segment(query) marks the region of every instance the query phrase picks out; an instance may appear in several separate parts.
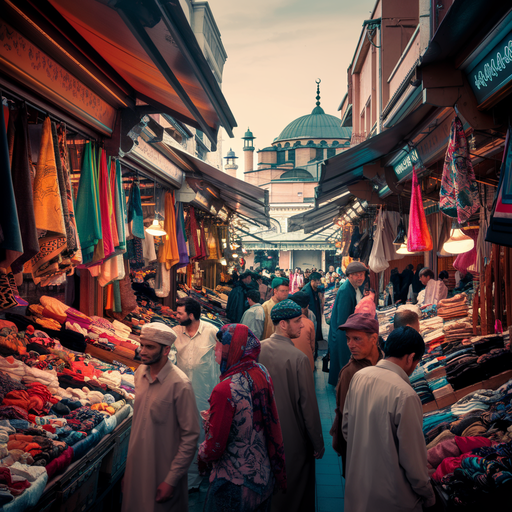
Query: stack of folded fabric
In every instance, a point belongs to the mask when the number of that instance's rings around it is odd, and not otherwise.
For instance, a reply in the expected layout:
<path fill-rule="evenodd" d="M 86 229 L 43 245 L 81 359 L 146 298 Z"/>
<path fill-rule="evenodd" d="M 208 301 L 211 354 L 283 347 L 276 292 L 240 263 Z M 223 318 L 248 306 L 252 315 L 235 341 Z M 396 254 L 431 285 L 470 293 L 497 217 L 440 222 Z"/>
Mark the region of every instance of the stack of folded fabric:
<path fill-rule="evenodd" d="M 450 323 L 444 327 L 444 333 L 446 341 L 458 341 L 472 337 L 473 333 L 473 327 L 471 322 L 469 318 L 459 321 Z"/>
<path fill-rule="evenodd" d="M 433 401 L 434 397 L 429 387 L 422 369 L 423 368 L 417 367 L 413 373 L 409 378 L 412 386 L 415 391 L 418 395 L 422 403 L 425 404 Z"/>
<path fill-rule="evenodd" d="M 469 311 L 467 303 L 467 297 L 465 293 L 455 295 L 455 296 L 451 298 L 442 300 L 438 302 L 437 307 L 437 315 L 445 320 L 467 317 Z"/>

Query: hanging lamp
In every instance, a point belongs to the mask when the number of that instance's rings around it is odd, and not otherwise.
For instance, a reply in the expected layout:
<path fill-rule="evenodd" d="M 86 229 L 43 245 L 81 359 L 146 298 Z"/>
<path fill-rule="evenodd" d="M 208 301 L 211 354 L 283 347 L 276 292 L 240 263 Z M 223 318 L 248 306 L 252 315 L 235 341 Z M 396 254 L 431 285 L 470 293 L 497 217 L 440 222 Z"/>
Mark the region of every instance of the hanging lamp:
<path fill-rule="evenodd" d="M 415 254 L 414 252 L 410 252 L 407 247 L 407 238 L 404 234 L 404 240 L 401 244 L 398 250 L 396 250 L 396 253 L 406 255 Z"/>
<path fill-rule="evenodd" d="M 475 244 L 474 240 L 470 237 L 463 233 L 458 222 L 453 220 L 452 227 L 450 233 L 450 238 L 445 242 L 443 246 L 443 250 L 451 254 L 461 254 L 469 251 L 473 249 Z"/>
<path fill-rule="evenodd" d="M 159 219 L 159 215 L 156 210 L 156 183 L 154 180 L 154 188 L 155 210 L 155 217 L 151 224 L 152 225 L 145 229 L 147 233 L 153 236 L 163 236 L 168 234 L 163 227 L 162 223 Z"/>

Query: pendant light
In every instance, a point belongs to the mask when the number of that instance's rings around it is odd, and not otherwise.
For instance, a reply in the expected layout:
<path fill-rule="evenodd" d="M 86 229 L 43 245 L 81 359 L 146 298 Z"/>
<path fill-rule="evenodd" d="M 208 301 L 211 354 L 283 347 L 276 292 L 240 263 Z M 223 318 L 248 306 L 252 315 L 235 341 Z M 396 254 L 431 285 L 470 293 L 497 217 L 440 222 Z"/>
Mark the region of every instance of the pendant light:
<path fill-rule="evenodd" d="M 443 250 L 451 254 L 460 254 L 468 252 L 474 248 L 475 243 L 473 239 L 467 235 L 463 233 L 457 221 L 453 221 L 452 226 L 450 233 L 450 238 L 445 242 L 443 246 Z"/>
<path fill-rule="evenodd" d="M 404 236 L 404 240 L 402 244 L 400 246 L 398 250 L 396 250 L 396 253 L 406 255 L 415 254 L 414 252 L 410 252 L 407 248 L 407 238 L 408 237 Z"/>
<path fill-rule="evenodd" d="M 147 233 L 153 236 L 163 236 L 167 234 L 163 227 L 162 223 L 159 219 L 159 215 L 156 209 L 156 183 L 154 180 L 154 187 L 155 209 L 155 217 L 151 224 L 152 225 L 145 229 Z"/>

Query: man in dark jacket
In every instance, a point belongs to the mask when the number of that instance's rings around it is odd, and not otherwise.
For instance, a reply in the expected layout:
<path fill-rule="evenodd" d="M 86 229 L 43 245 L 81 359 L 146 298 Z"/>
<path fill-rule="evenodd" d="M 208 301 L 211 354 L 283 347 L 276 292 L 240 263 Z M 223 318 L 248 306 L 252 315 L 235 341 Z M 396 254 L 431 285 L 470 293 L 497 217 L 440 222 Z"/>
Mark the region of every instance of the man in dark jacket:
<path fill-rule="evenodd" d="M 309 310 L 313 312 L 316 318 L 315 347 L 315 360 L 318 352 L 318 341 L 323 340 L 322 327 L 321 297 L 319 295 L 321 283 L 321 276 L 319 272 L 315 272 L 310 275 L 310 281 L 301 290 L 309 296 Z"/>
<path fill-rule="evenodd" d="M 414 276 L 414 272 L 413 271 L 414 267 L 411 263 L 401 272 L 401 279 L 400 299 L 402 304 L 406 304 L 410 286 L 412 284 Z"/>
<path fill-rule="evenodd" d="M 239 323 L 244 313 L 248 308 L 247 297 L 247 293 L 252 281 L 252 274 L 249 270 L 240 275 L 240 279 L 234 284 L 233 288 L 229 294 L 226 309 L 226 315 L 229 320 L 234 323 Z"/>

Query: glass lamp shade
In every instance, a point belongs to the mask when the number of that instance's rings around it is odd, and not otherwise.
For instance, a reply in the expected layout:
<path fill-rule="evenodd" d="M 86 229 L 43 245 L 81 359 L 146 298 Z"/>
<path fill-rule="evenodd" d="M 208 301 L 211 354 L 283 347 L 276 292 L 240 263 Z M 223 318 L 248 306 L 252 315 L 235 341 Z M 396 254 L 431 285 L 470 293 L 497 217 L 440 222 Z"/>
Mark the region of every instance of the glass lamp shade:
<path fill-rule="evenodd" d="M 144 230 L 149 234 L 155 236 L 162 236 L 167 234 L 165 230 L 162 227 L 159 221 L 155 218 L 152 223 L 153 224 Z"/>
<path fill-rule="evenodd" d="M 467 252 L 474 248 L 474 240 L 470 237 L 464 234 L 460 228 L 452 228 L 450 234 L 450 238 L 443 244 L 443 250 L 451 254 L 459 254 Z"/>
<path fill-rule="evenodd" d="M 407 255 L 410 254 L 414 254 L 414 252 L 410 252 L 407 247 L 407 239 L 405 236 L 403 243 L 402 243 L 397 251 L 396 250 L 397 254 L 403 254 Z"/>

